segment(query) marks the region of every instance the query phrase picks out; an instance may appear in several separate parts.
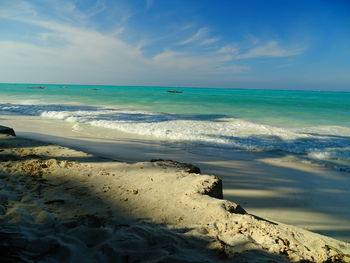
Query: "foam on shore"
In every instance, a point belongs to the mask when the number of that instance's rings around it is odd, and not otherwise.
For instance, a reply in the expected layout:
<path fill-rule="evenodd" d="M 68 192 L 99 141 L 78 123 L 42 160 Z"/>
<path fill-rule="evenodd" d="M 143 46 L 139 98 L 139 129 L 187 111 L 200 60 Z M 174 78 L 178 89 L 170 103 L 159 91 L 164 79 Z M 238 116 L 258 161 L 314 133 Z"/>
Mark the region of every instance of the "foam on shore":
<path fill-rule="evenodd" d="M 0 104 L 0 110 L 27 115 L 39 116 L 46 118 L 61 120 L 117 130 L 128 133 L 150 136 L 162 139 L 194 143 L 230 149 L 236 149 L 252 151 L 279 151 L 306 156 L 309 160 L 326 161 L 333 160 L 350 161 L 350 129 L 345 127 L 331 126 L 322 126 L 290 129 L 254 123 L 249 121 L 221 116 L 199 116 L 178 115 L 122 109 L 105 108 L 90 106 L 68 105 L 37 105 L 15 104 Z M 350 170 L 345 164 L 342 170 Z M 337 165 L 332 165 L 337 169 Z"/>

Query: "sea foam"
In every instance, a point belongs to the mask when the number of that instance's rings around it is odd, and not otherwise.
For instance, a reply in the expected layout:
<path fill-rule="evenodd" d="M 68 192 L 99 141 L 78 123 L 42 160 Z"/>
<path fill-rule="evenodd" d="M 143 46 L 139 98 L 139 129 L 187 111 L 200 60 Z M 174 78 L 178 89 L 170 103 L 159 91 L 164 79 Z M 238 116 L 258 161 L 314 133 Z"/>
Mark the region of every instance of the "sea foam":
<path fill-rule="evenodd" d="M 14 104 L 0 104 L 0 110 L 14 112 L 24 115 L 32 115 L 78 123 L 83 123 L 98 127 L 108 128 L 134 134 L 151 136 L 166 140 L 172 140 L 195 143 L 210 146 L 255 151 L 278 151 L 309 156 L 311 158 L 323 160 L 328 159 L 350 160 L 350 128 L 333 126 L 321 126 L 295 129 L 290 129 L 261 124 L 235 118 L 224 118 L 220 117 L 208 119 L 204 119 L 199 116 L 191 116 L 141 111 L 134 111 L 126 109 L 117 109 L 87 106 L 65 105 L 36 105 Z"/>

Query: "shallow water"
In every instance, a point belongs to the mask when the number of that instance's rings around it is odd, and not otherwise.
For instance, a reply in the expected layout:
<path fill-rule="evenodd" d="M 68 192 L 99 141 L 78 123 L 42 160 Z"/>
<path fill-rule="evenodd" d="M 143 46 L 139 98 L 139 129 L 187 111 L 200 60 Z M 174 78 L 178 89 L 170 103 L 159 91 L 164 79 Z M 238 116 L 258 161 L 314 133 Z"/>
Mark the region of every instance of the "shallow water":
<path fill-rule="evenodd" d="M 40 85 L 22 84 L 0 84 L 0 110 L 20 115 L 39 116 L 46 118 L 68 121 L 77 124 L 73 126 L 77 129 L 81 123 L 142 135 L 183 142 L 190 143 L 192 148 L 199 144 L 234 150 L 237 149 L 253 151 L 277 151 L 294 155 L 343 170 L 350 170 L 350 93 L 342 92 L 260 90 L 220 89 L 156 87 L 96 86 L 73 85 L 63 88 L 64 85 L 42 85 L 44 89 L 30 88 Z M 168 93 L 167 90 L 178 90 L 184 93 Z"/>

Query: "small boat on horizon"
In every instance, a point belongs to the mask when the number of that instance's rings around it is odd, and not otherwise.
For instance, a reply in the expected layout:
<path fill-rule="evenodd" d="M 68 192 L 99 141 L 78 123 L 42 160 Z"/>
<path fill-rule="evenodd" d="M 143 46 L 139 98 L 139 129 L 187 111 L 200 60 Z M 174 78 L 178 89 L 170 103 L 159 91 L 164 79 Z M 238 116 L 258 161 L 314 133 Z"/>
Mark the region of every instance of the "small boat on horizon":
<path fill-rule="evenodd" d="M 26 87 L 29 89 L 45 89 L 45 87 L 41 86 L 37 86 L 33 87 Z"/>
<path fill-rule="evenodd" d="M 183 91 L 173 90 L 169 90 L 166 92 L 171 93 L 183 93 Z"/>

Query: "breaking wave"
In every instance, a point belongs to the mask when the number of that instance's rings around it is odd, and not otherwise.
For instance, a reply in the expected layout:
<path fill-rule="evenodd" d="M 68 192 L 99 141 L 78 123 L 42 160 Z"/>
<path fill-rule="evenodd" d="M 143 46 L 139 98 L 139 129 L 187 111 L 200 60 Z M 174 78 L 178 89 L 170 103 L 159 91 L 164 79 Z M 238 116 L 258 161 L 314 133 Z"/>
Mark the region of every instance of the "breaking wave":
<path fill-rule="evenodd" d="M 314 159 L 323 160 L 327 159 L 350 160 L 350 128 L 338 126 L 322 126 L 293 129 L 270 126 L 222 115 L 185 115 L 126 110 L 88 106 L 62 105 L 37 105 L 15 104 L 0 104 L 0 110 L 25 115 L 32 115 L 72 122 L 89 124 L 93 126 L 113 129 L 134 134 L 152 136 L 163 139 L 189 142 L 224 148 L 230 148 L 254 151 L 280 151 L 307 156 Z"/>

